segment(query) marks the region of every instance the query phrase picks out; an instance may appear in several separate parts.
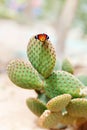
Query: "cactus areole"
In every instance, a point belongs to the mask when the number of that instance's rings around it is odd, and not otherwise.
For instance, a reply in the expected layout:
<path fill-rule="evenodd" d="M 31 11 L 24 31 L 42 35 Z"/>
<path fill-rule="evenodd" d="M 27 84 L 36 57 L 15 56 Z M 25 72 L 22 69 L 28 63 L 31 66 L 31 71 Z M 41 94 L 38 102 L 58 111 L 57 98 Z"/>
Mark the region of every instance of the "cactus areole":
<path fill-rule="evenodd" d="M 57 126 L 58 127 L 58 123 L 62 123 L 64 125 L 79 125 L 87 121 L 87 98 L 84 97 L 87 96 L 86 92 L 85 94 L 82 93 L 85 88 L 85 84 L 82 83 L 79 79 L 74 76 L 74 69 L 69 60 L 65 59 L 62 64 L 61 66 L 62 70 L 54 71 L 54 69 L 56 61 L 56 55 L 55 50 L 52 44 L 49 40 L 49 36 L 48 35 L 43 33 L 44 34 L 39 34 L 35 35 L 31 38 L 30 39 L 27 48 L 27 55 L 29 60 L 30 61 L 26 62 L 20 59 L 16 59 L 9 62 L 7 69 L 7 73 L 11 81 L 16 85 L 24 89 L 31 89 L 36 90 L 34 91 L 38 93 L 36 98 L 29 98 L 25 101 L 28 107 L 39 119 L 38 123 L 41 127 L 48 128 L 53 128 Z"/>

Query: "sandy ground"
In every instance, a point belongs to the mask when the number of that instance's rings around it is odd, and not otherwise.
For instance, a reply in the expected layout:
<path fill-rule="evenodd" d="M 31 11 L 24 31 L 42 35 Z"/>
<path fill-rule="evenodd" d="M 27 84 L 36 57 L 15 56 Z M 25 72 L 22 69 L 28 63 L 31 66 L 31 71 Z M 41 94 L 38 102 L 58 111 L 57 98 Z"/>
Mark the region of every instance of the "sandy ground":
<path fill-rule="evenodd" d="M 37 124 L 37 117 L 30 111 L 26 105 L 26 99 L 30 97 L 36 97 L 36 93 L 32 90 L 26 90 L 15 86 L 9 79 L 6 73 L 6 68 L 8 63 L 11 59 L 18 58 L 23 58 L 27 59 L 26 52 L 27 44 L 29 39 L 32 34 L 33 33 L 37 33 L 32 29 L 32 25 L 31 27 L 18 24 L 15 22 L 7 20 L 0 20 L 0 130 L 41 130 L 41 129 Z"/>
<path fill-rule="evenodd" d="M 32 90 L 25 90 L 17 87 L 11 83 L 7 76 L 5 74 L 1 74 L 3 75 L 0 75 L 0 130 L 41 130 L 37 125 L 37 117 L 33 115 L 27 107 L 26 104 L 26 99 L 30 97 L 36 97 L 36 95 L 34 91 Z"/>

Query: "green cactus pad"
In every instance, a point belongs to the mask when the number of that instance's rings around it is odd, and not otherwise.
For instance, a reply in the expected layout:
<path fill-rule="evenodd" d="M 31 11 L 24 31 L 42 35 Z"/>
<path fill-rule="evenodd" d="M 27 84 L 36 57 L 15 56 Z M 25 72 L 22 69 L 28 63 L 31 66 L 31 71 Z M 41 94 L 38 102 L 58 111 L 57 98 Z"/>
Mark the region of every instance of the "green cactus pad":
<path fill-rule="evenodd" d="M 73 97 L 80 97 L 84 95 L 81 95 L 80 91 L 83 87 L 84 89 L 84 86 L 76 77 L 69 73 L 64 71 L 57 71 L 55 72 L 54 72 L 46 79 L 44 84 L 45 88 L 46 95 L 51 98 L 55 97 L 62 94 L 69 94 Z"/>
<path fill-rule="evenodd" d="M 87 85 L 87 75 L 81 75 L 77 77 L 86 87 Z"/>
<path fill-rule="evenodd" d="M 73 124 L 73 122 L 77 119 L 74 117 L 69 116 L 71 115 L 65 114 L 67 115 L 62 115 L 62 113 L 60 112 L 52 112 L 49 110 L 45 110 L 45 112 L 40 116 L 39 121 L 39 125 L 44 128 L 51 128 L 56 127 L 58 123 L 61 123 L 66 125 L 68 124 L 70 124 L 68 125 Z"/>
<path fill-rule="evenodd" d="M 64 59 L 62 65 L 62 70 L 66 71 L 72 74 L 74 73 L 74 69 L 72 65 L 68 59 Z"/>
<path fill-rule="evenodd" d="M 61 117 L 61 113 L 57 114 L 59 113 L 52 112 L 49 110 L 45 110 L 45 112 L 40 116 L 39 121 L 39 125 L 44 128 L 51 128 L 55 127 L 58 123 L 58 121 L 59 121 Z"/>
<path fill-rule="evenodd" d="M 44 103 L 39 100 L 39 99 L 34 98 L 30 98 L 26 100 L 26 103 L 28 107 L 35 115 L 40 116 L 41 116 L 41 115 L 47 108 Z"/>
<path fill-rule="evenodd" d="M 77 119 L 76 117 L 73 117 L 68 114 L 65 114 L 64 116 L 63 114 L 60 120 L 62 124 L 69 125 L 73 125 L 74 123 Z"/>
<path fill-rule="evenodd" d="M 27 62 L 29 63 L 25 63 L 24 61 L 20 60 L 14 60 L 10 62 L 7 69 L 7 72 L 10 79 L 13 83 L 20 87 L 28 89 L 35 89 L 40 90 L 42 88 L 43 84 L 42 80 L 41 80 L 37 71 L 32 67 L 31 63 Z"/>
<path fill-rule="evenodd" d="M 86 117 L 87 119 L 87 99 L 82 98 L 78 98 L 76 99 L 72 99 L 71 101 L 66 108 L 69 114 L 69 115 L 77 117 Z"/>
<path fill-rule="evenodd" d="M 47 40 L 43 42 L 39 41 L 41 40 L 35 39 L 35 35 L 33 38 L 31 38 L 27 47 L 27 54 L 30 61 L 35 68 L 40 74 L 46 78 L 51 74 L 54 68 L 56 59 L 55 51 L 50 41 L 48 40 Z"/>
<path fill-rule="evenodd" d="M 52 111 L 54 112 L 58 112 L 61 111 L 67 106 L 71 99 L 71 95 L 69 94 L 64 94 L 59 96 L 58 96 L 51 99 L 47 104 L 47 108 Z"/>

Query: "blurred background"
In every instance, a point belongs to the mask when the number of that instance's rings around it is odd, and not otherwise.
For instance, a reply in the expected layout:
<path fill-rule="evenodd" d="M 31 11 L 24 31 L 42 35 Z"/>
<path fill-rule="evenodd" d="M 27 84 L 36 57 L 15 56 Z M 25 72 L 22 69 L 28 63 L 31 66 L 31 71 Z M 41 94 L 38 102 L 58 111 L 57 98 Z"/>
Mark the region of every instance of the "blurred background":
<path fill-rule="evenodd" d="M 40 33 L 45 33 L 49 35 L 50 39 L 54 46 L 56 50 L 57 57 L 57 61 L 61 61 L 66 57 L 68 57 L 75 68 L 75 72 L 78 76 L 78 73 L 83 74 L 87 74 L 87 0 L 0 0 L 0 130 L 33 130 L 40 129 L 36 124 L 35 116 L 27 109 L 25 101 L 27 97 L 32 96 L 36 96 L 36 94 L 31 90 L 27 90 L 21 89 L 12 84 L 9 80 L 6 73 L 6 67 L 9 61 L 15 58 L 21 58 L 27 60 L 26 50 L 28 42 L 31 36 Z M 56 67 L 57 69 L 57 64 Z"/>

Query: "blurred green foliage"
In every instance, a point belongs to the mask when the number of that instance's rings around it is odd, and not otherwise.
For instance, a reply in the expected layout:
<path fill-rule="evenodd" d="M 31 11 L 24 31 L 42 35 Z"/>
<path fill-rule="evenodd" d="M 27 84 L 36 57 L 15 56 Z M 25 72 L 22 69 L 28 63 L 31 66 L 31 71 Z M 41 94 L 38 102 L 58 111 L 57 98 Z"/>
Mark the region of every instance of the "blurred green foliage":
<path fill-rule="evenodd" d="M 26 1 L 28 0 L 14 0 L 16 1 L 8 0 L 0 0 L 0 18 L 9 19 L 15 19 L 19 18 L 17 17 L 21 15 L 19 14 L 21 13 L 17 12 L 17 7 L 16 7 L 18 3 L 18 7 L 19 6 L 25 2 Z M 13 6 L 13 4 L 14 4 L 14 5 Z"/>
<path fill-rule="evenodd" d="M 42 9 L 42 11 L 39 16 L 36 16 L 34 17 L 40 19 L 38 20 L 42 19 L 42 20 L 44 19 L 50 21 L 50 23 L 52 22 L 56 23 L 54 22 L 57 22 L 58 18 L 60 15 L 63 8 L 65 4 L 66 0 L 42 0 L 41 11 Z M 79 2 L 76 14 L 75 19 L 73 23 L 73 26 L 76 26 L 81 28 L 83 32 L 83 34 L 87 34 L 87 0 L 79 0 Z M 17 12 L 17 10 L 11 10 L 13 9 L 8 7 L 10 6 L 6 6 L 10 4 L 11 0 L 0 0 L 0 18 L 5 18 L 16 19 L 17 21 L 18 17 L 20 19 L 24 16 L 21 16 L 25 14 L 24 13 Z M 25 2 L 26 3 L 29 1 L 27 0 L 17 0 L 15 1 L 19 4 L 23 3 L 22 4 Z M 33 7 L 32 12 L 34 9 Z"/>
<path fill-rule="evenodd" d="M 43 9 L 43 15 L 42 13 L 43 17 L 46 17 L 44 18 L 51 20 L 49 19 L 53 20 L 54 18 L 54 20 L 59 18 L 58 17 L 65 3 L 65 0 L 50 0 L 52 1 L 48 0 L 44 0 Z"/>
<path fill-rule="evenodd" d="M 73 24 L 73 28 L 75 26 L 80 27 L 81 31 L 82 29 L 83 35 L 87 35 L 87 0 L 79 0 L 78 6 L 75 18 Z M 45 0 L 44 9 L 44 15 L 48 17 L 46 18 L 49 18 L 49 20 L 52 16 L 53 20 L 55 18 L 57 20 L 60 14 L 60 13 L 62 10 L 65 4 L 66 0 L 51 0 L 51 3 L 50 0 L 47 1 Z"/>
<path fill-rule="evenodd" d="M 0 0 L 0 4 L 4 4 L 5 0 Z"/>
<path fill-rule="evenodd" d="M 83 34 L 87 34 L 87 0 L 79 0 L 79 2 L 76 16 L 75 20 L 75 24 L 80 27 L 83 31 Z"/>

